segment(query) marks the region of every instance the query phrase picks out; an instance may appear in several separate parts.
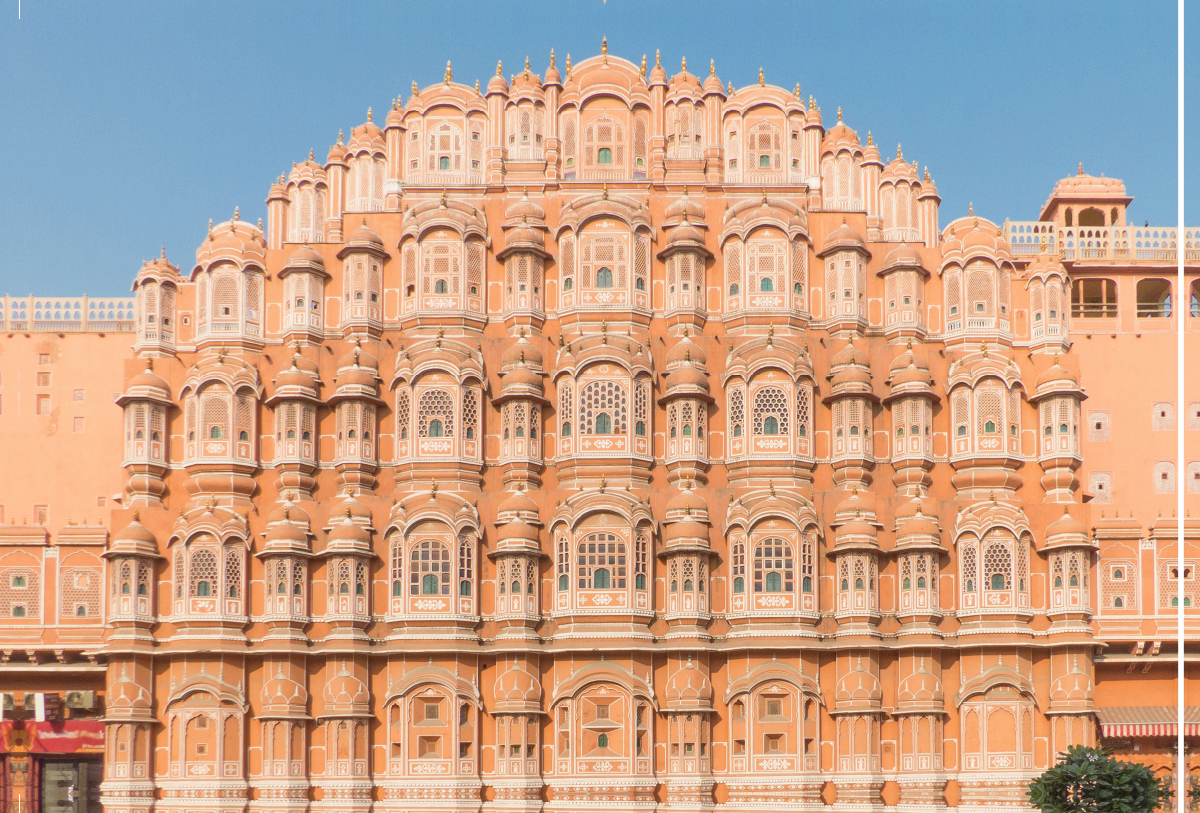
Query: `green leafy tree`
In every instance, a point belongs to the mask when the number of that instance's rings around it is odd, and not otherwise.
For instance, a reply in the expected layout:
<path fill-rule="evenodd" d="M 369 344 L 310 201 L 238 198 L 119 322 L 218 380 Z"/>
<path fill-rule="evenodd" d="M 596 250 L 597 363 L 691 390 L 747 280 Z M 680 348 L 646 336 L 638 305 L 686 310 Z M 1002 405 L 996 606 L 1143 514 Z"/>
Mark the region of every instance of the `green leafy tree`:
<path fill-rule="evenodd" d="M 1170 780 L 1156 778 L 1148 767 L 1116 760 L 1106 749 L 1073 746 L 1059 756 L 1059 762 L 1029 785 L 1029 803 L 1045 813 L 1152 813 L 1156 808 L 1168 808 L 1173 795 Z"/>

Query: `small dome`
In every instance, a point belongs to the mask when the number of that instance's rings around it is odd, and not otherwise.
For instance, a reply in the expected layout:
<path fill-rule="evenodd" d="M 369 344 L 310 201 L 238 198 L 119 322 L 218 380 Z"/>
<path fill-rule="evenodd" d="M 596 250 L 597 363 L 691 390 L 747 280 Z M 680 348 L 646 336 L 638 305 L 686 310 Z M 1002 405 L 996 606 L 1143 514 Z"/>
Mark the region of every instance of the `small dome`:
<path fill-rule="evenodd" d="M 377 359 L 370 353 L 362 349 L 360 344 L 356 344 L 350 351 L 339 359 L 338 366 L 339 374 L 344 370 L 349 370 L 357 367 L 377 373 L 379 367 Z"/>
<path fill-rule="evenodd" d="M 685 217 L 691 220 L 703 221 L 705 212 L 702 204 L 690 198 L 685 188 L 685 193 L 667 206 L 664 211 L 664 219 L 668 221 Z"/>
<path fill-rule="evenodd" d="M 839 110 L 839 119 L 837 124 L 826 133 L 821 145 L 821 153 L 835 153 L 840 150 L 847 149 L 854 151 L 861 151 L 861 144 L 856 132 L 841 122 Z"/>
<path fill-rule="evenodd" d="M 834 374 L 831 378 L 831 384 L 833 388 L 842 388 L 848 385 L 857 384 L 865 385 L 869 388 L 873 379 L 868 371 L 858 366 L 847 366 Z"/>
<path fill-rule="evenodd" d="M 290 545 L 306 545 L 308 541 L 307 534 L 299 527 L 289 522 L 280 522 L 271 525 L 266 533 L 264 538 L 266 543 L 280 543 Z"/>
<path fill-rule="evenodd" d="M 884 260 L 883 269 L 885 271 L 895 268 L 924 268 L 919 251 L 913 246 L 907 243 L 901 243 L 887 254 Z"/>
<path fill-rule="evenodd" d="M 701 522 L 689 520 L 668 523 L 664 526 L 663 537 L 664 543 L 668 544 L 684 542 L 694 542 L 705 545 L 709 543 L 709 528 Z"/>
<path fill-rule="evenodd" d="M 497 93 L 506 94 L 509 92 L 509 85 L 502 72 L 502 66 L 498 63 L 496 73 L 489 81 L 487 87 L 487 94 Z"/>
<path fill-rule="evenodd" d="M 711 682 L 702 670 L 696 667 L 690 658 L 683 666 L 672 674 L 668 680 L 666 690 L 668 708 L 707 708 L 711 706 L 713 694 Z"/>
<path fill-rule="evenodd" d="M 844 675 L 837 683 L 835 689 L 835 702 L 839 705 L 861 706 L 878 704 L 882 699 L 882 691 L 880 683 L 877 677 L 863 668 L 860 656 L 858 667 Z"/>
<path fill-rule="evenodd" d="M 357 547 L 370 544 L 370 533 L 364 528 L 355 522 L 348 511 L 343 517 L 341 521 L 334 524 L 327 538 L 328 546 L 343 543 L 338 546 L 344 547 L 348 545 Z"/>
<path fill-rule="evenodd" d="M 709 385 L 706 373 L 697 365 L 685 365 L 676 368 L 668 373 L 664 382 L 666 390 L 673 391 L 682 388 L 688 388 L 705 392 L 709 392 Z"/>
<path fill-rule="evenodd" d="M 911 366 L 915 366 L 918 369 L 928 371 L 928 365 L 924 358 L 915 352 L 910 341 L 905 350 L 898 355 L 891 363 L 889 367 L 890 374 L 894 374 Z"/>
<path fill-rule="evenodd" d="M 327 714 L 330 708 L 345 710 L 355 707 L 366 707 L 369 702 L 369 693 L 364 683 L 358 678 L 351 674 L 343 661 L 338 671 L 326 684 L 324 694 Z"/>
<path fill-rule="evenodd" d="M 932 537 L 936 539 L 940 538 L 940 530 L 933 518 L 924 514 L 923 510 L 918 501 L 915 513 L 901 517 L 897 517 L 896 534 L 897 541 L 903 538 L 919 537 Z"/>
<path fill-rule="evenodd" d="M 860 517 L 856 517 L 838 525 L 835 534 L 835 545 L 840 544 L 842 540 L 846 540 L 856 537 L 866 537 L 877 538 L 877 532 L 875 528 L 871 523 Z"/>
<path fill-rule="evenodd" d="M 686 219 L 671 227 L 670 227 L 666 246 L 669 248 L 680 244 L 689 245 L 699 244 L 703 245 L 704 239 L 703 232 Z"/>
<path fill-rule="evenodd" d="M 856 516 L 875 517 L 875 505 L 855 487 L 850 494 L 839 502 L 835 511 L 835 517 L 846 518 Z"/>
<path fill-rule="evenodd" d="M 916 166 L 905 161 L 900 154 L 898 149 L 896 157 L 887 164 L 880 176 L 881 181 L 907 181 L 914 185 L 920 183 L 920 177 Z"/>
<path fill-rule="evenodd" d="M 1067 505 L 1064 505 L 1063 515 L 1046 527 L 1045 534 L 1047 541 L 1054 537 L 1068 535 L 1082 537 L 1085 541 L 1088 537 L 1088 529 L 1078 520 L 1071 515 Z"/>
<path fill-rule="evenodd" d="M 325 266 L 323 256 L 310 246 L 306 244 L 300 246 L 288 257 L 283 269 L 310 269 L 324 271 Z"/>
<path fill-rule="evenodd" d="M 666 355 L 666 364 L 668 369 L 675 365 L 688 363 L 700 365 L 705 365 L 707 361 L 706 353 L 701 346 L 692 340 L 688 332 L 685 332 L 676 343 L 669 348 Z"/>
<path fill-rule="evenodd" d="M 540 389 L 542 385 L 542 376 L 528 367 L 518 366 L 502 374 L 502 389 L 510 389 L 514 387 L 522 387 L 532 389 Z"/>
<path fill-rule="evenodd" d="M 555 56 L 553 50 L 551 52 L 551 62 L 545 73 L 543 82 L 543 86 L 554 85 L 561 86 L 561 76 L 556 64 Z"/>
<path fill-rule="evenodd" d="M 543 355 L 540 349 L 522 333 L 515 342 L 509 345 L 502 354 L 502 367 L 506 367 L 518 365 L 530 366 L 539 368 L 543 367 Z"/>
<path fill-rule="evenodd" d="M 527 190 L 519 199 L 507 207 L 504 216 L 506 221 L 532 221 L 536 223 L 544 223 L 546 215 L 545 209 L 538 203 L 530 199 Z"/>
<path fill-rule="evenodd" d="M 942 686 L 937 676 L 925 670 L 924 661 L 919 664 L 918 670 L 902 679 L 897 689 L 897 700 L 899 706 L 923 705 L 935 706 L 940 709 L 944 698 Z"/>
<path fill-rule="evenodd" d="M 543 697 L 543 691 L 537 676 L 514 664 L 500 673 L 494 685 L 494 689 L 497 706 L 502 709 L 527 708 L 539 708 Z"/>
<path fill-rule="evenodd" d="M 497 541 L 510 543 L 519 542 L 528 542 L 536 546 L 539 542 L 539 529 L 523 520 L 518 519 L 506 523 L 498 528 L 497 535 Z"/>
<path fill-rule="evenodd" d="M 170 387 L 167 381 L 153 371 L 153 367 L 152 360 L 148 358 L 146 362 L 146 366 L 145 370 L 132 378 L 129 383 L 129 389 L 151 389 L 160 390 L 170 394 Z"/>
<path fill-rule="evenodd" d="M 302 684 L 284 675 L 281 666 L 274 676 L 264 681 L 261 695 L 263 705 L 273 710 L 294 709 L 303 710 L 307 703 L 308 693 Z"/>
<path fill-rule="evenodd" d="M 865 242 L 861 235 L 843 219 L 843 222 L 826 237 L 820 253 L 822 255 L 836 249 L 849 248 L 855 248 L 865 251 Z"/>
<path fill-rule="evenodd" d="M 841 349 L 834 354 L 831 360 L 831 368 L 837 368 L 852 365 L 869 369 L 869 360 L 865 352 L 858 348 L 851 339 L 846 346 Z"/>
<path fill-rule="evenodd" d="M 690 516 L 699 518 L 708 516 L 708 507 L 703 497 L 690 488 L 684 488 L 668 500 L 666 507 L 666 513 L 671 515 L 678 514 L 682 516 Z"/>
<path fill-rule="evenodd" d="M 118 543 L 130 543 L 157 546 L 157 539 L 151 531 L 140 523 L 138 516 L 136 512 L 129 524 L 114 534 L 112 541 L 114 545 Z"/>
<path fill-rule="evenodd" d="M 365 218 L 363 218 L 360 226 L 353 231 L 345 242 L 345 249 L 358 249 L 362 248 L 371 249 L 382 252 L 384 247 L 382 238 L 366 224 Z"/>
<path fill-rule="evenodd" d="M 344 517 L 348 511 L 353 519 L 363 524 L 369 525 L 372 519 L 372 515 L 370 509 L 352 495 L 348 495 L 343 500 L 330 514 L 330 525 L 336 524 L 338 517 Z"/>
<path fill-rule="evenodd" d="M 512 491 L 500 504 L 497 509 L 498 514 L 522 514 L 531 513 L 536 515 L 539 509 L 535 501 L 524 491 Z"/>
<path fill-rule="evenodd" d="M 1066 382 L 1078 386 L 1078 380 L 1074 373 L 1059 365 L 1059 358 L 1056 354 L 1052 365 L 1035 379 L 1035 390 L 1053 382 Z"/>

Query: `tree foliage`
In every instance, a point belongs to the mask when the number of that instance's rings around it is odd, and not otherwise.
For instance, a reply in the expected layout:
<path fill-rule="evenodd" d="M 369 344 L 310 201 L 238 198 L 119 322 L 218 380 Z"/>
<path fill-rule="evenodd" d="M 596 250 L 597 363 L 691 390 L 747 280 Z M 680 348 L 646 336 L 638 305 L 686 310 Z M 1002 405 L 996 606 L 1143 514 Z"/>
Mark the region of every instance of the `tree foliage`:
<path fill-rule="evenodd" d="M 1170 780 L 1156 778 L 1148 767 L 1116 760 L 1106 749 L 1073 746 L 1059 756 L 1059 762 L 1029 785 L 1029 803 L 1045 813 L 1151 813 L 1157 808 L 1168 806 L 1173 795 Z"/>

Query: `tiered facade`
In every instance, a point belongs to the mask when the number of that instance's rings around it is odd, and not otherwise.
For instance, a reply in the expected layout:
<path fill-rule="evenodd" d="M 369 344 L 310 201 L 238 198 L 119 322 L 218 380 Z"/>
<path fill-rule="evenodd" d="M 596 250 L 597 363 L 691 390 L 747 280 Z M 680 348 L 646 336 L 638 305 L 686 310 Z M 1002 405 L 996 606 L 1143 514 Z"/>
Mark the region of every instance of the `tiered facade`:
<path fill-rule="evenodd" d="M 156 258 L 136 275 L 137 337 L 118 401 L 124 415 L 124 495 L 107 548 L 104 808 L 111 813 L 426 813 L 430 811 L 734 810 L 1022 807 L 1025 784 L 1070 744 L 1096 744 L 1097 606 L 1100 544 L 1141 534 L 1097 516 L 1081 485 L 1084 389 L 1069 326 L 1071 262 L 1057 242 L 1099 212 L 1101 232 L 1126 230 L 1124 189 L 1085 175 L 1060 181 L 1039 224 L 997 224 L 971 213 L 940 226 L 936 187 L 899 149 L 891 160 L 840 120 L 827 129 L 813 100 L 763 82 L 734 91 L 717 79 L 633 63 L 603 54 L 470 87 L 446 78 L 339 138 L 322 164 L 311 155 L 270 187 L 265 227 L 234 218 L 211 226 L 191 268 Z"/>

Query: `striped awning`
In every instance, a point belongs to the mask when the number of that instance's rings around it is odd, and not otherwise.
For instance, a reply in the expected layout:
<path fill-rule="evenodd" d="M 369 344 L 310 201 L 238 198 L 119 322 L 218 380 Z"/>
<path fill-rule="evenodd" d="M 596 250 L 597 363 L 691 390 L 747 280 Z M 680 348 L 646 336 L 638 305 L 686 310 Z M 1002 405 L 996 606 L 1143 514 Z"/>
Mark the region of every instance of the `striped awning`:
<path fill-rule="evenodd" d="M 1178 736 L 1179 724 L 1176 706 L 1134 706 L 1132 707 L 1103 707 L 1095 709 L 1100 722 L 1102 736 L 1118 738 Z M 1200 707 L 1190 706 L 1184 708 L 1183 731 L 1185 736 L 1200 736 Z"/>

